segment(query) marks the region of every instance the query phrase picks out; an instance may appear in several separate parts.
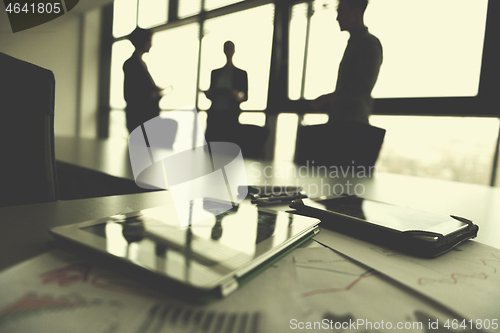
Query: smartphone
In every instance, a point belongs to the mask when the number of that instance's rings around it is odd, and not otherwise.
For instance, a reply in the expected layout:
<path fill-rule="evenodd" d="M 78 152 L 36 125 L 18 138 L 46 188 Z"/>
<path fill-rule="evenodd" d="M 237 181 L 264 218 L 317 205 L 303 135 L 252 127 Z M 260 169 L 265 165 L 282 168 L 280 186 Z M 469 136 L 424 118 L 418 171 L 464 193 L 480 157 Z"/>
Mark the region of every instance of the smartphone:
<path fill-rule="evenodd" d="M 441 215 L 366 199 L 355 196 L 341 196 L 315 200 L 294 200 L 290 206 L 296 209 L 299 214 L 316 217 L 322 220 L 321 227 L 340 232 L 375 243 L 391 247 L 420 256 L 429 257 L 434 257 L 449 250 L 465 240 L 477 236 L 478 227 L 471 221 L 462 217 Z"/>

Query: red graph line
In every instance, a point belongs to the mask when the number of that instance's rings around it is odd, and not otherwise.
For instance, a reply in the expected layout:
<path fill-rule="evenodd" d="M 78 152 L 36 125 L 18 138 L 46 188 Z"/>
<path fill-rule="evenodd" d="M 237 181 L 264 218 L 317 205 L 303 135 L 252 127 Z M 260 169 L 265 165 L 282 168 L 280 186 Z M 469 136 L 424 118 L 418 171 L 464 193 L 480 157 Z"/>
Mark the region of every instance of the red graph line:
<path fill-rule="evenodd" d="M 76 263 L 67 265 L 61 268 L 50 271 L 39 275 L 43 284 L 49 284 L 54 283 L 61 287 L 68 287 L 77 283 L 89 283 L 94 287 L 124 294 L 131 294 L 144 297 L 157 298 L 161 298 L 162 294 L 146 288 L 140 284 L 131 282 L 129 279 L 116 275 L 110 274 L 91 274 L 92 266 L 90 263 L 82 262 L 84 263 Z"/>
<path fill-rule="evenodd" d="M 101 289 L 107 290 L 124 294 L 130 294 L 138 296 L 160 299 L 164 298 L 163 294 L 153 290 L 145 287 L 137 283 L 132 282 L 125 278 L 118 276 L 110 274 L 101 274 L 93 277 L 90 282 L 92 286 Z"/>
<path fill-rule="evenodd" d="M 84 262 L 82 263 L 78 263 L 70 264 L 61 268 L 50 271 L 39 275 L 42 280 L 43 284 L 55 283 L 62 287 L 67 287 L 80 282 L 85 282 L 88 280 L 90 273 L 92 267 L 90 263 Z"/>
<path fill-rule="evenodd" d="M 307 292 L 301 294 L 301 297 L 306 297 L 318 294 L 331 293 L 344 291 L 348 291 L 354 287 L 358 282 L 365 278 L 372 276 L 378 275 L 381 273 L 377 272 L 373 272 L 371 273 L 362 275 L 352 282 L 347 286 L 346 287 L 338 288 L 321 289 Z"/>
<path fill-rule="evenodd" d="M 495 274 L 497 270 L 498 269 L 494 266 L 487 263 L 490 262 L 500 263 L 500 260 L 496 259 L 482 259 L 472 260 L 468 259 L 454 258 L 457 260 L 465 261 L 480 265 L 486 266 L 491 267 L 494 271 Z M 482 263 L 478 263 L 477 260 L 481 262 Z M 493 253 L 492 255 L 494 256 Z"/>
<path fill-rule="evenodd" d="M 451 276 L 451 280 L 449 279 L 436 279 L 432 278 L 422 277 L 418 279 L 418 283 L 419 285 L 423 285 L 425 281 L 427 281 L 445 284 L 457 284 L 458 282 L 457 277 L 459 276 L 485 280 L 489 277 L 484 273 L 470 275 L 458 273 L 452 273 Z"/>
<path fill-rule="evenodd" d="M 81 306 L 86 304 L 83 300 L 56 299 L 50 297 L 40 297 L 32 295 L 27 295 L 12 303 L 8 306 L 0 311 L 0 319 L 8 315 L 13 315 L 18 313 L 22 313 L 32 311 L 39 309 L 61 308 L 65 308 Z"/>

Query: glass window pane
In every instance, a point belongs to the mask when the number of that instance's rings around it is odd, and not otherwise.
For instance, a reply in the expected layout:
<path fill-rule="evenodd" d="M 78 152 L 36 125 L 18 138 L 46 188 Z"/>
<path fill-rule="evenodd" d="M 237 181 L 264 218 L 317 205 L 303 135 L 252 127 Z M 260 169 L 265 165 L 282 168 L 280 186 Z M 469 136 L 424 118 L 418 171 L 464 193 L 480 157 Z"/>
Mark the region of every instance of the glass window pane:
<path fill-rule="evenodd" d="M 137 25 L 137 0 L 115 0 L 113 4 L 114 8 L 113 17 L 113 36 L 117 38 L 123 36 L 127 35 L 133 31 Z"/>
<path fill-rule="evenodd" d="M 235 3 L 242 1 L 243 0 L 205 0 L 205 10 L 207 10 L 207 11 L 222 7 Z"/>
<path fill-rule="evenodd" d="M 329 115 L 325 114 L 304 114 L 303 119 L 301 123 L 305 126 L 318 125 L 327 123 L 329 119 Z"/>
<path fill-rule="evenodd" d="M 387 0 L 370 2 L 365 15 L 365 22 L 371 32 L 380 39 L 384 50 L 384 59 L 377 82 L 372 94 L 375 98 L 394 97 L 430 97 L 475 96 L 478 91 L 488 0 L 480 0 L 472 2 L 465 0 L 442 0 L 437 2 L 430 0 Z M 314 4 L 314 12 L 311 22 L 311 31 L 306 75 L 305 98 L 311 99 L 334 90 L 337 77 L 338 68 L 350 33 L 340 31 L 336 18 L 336 0 L 316 0 Z M 387 15 L 387 13 L 401 13 L 398 15 Z M 291 41 L 296 37 L 291 35 Z"/>
<path fill-rule="evenodd" d="M 493 158 L 493 154 L 500 124 L 499 119 L 494 118 L 400 116 L 371 116 L 370 121 L 372 125 L 386 129 L 386 134 L 380 155 L 376 166 L 378 171 L 471 183 L 489 185 Z"/>
<path fill-rule="evenodd" d="M 198 14 L 200 13 L 201 9 L 201 0 L 179 0 L 178 9 L 178 16 L 180 19 Z"/>
<path fill-rule="evenodd" d="M 109 134 L 111 138 L 122 138 L 126 140 L 128 139 L 129 135 L 126 125 L 126 116 L 124 110 L 111 110 L 110 115 Z"/>
<path fill-rule="evenodd" d="M 155 33 L 153 36 L 152 47 L 149 53 L 143 56 L 144 61 L 147 63 L 150 73 L 158 86 L 165 88 L 165 95 L 160 102 L 161 109 L 177 109 L 186 106 L 195 104 L 197 71 L 199 42 L 198 36 L 199 32 L 199 24 L 195 23 Z"/>
<path fill-rule="evenodd" d="M 138 23 L 139 27 L 144 28 L 149 28 L 163 24 L 167 22 L 168 18 L 168 0 L 139 0 L 138 17 Z"/>
<path fill-rule="evenodd" d="M 500 187 L 500 161 L 499 159 L 496 171 L 495 182 L 494 186 L 499 187 Z M 500 147 L 499 150 L 497 153 L 500 155 Z M 499 134 L 500 136 L 500 133 Z"/>
<path fill-rule="evenodd" d="M 384 59 L 378 81 L 373 91 L 373 97 L 428 97 L 451 96 L 475 96 L 478 91 L 488 0 L 469 1 L 465 0 L 414 0 L 408 1 L 386 0 L 371 2 L 366 12 L 366 23 L 372 33 L 380 39 L 384 49 Z M 411 15 L 391 15 L 389 22 L 381 17 L 387 17 L 386 13 L 411 13 Z"/>
<path fill-rule="evenodd" d="M 307 11 L 308 5 L 304 3 L 293 5 L 289 28 L 290 29 L 289 46 L 289 84 L 288 88 L 289 98 L 293 100 L 298 100 L 301 96 L 301 90 L 303 74 L 303 65 L 305 52 L 304 51 L 305 47 L 307 24 Z"/>
<path fill-rule="evenodd" d="M 224 66 L 226 61 L 223 51 L 223 45 L 225 41 L 230 40 L 235 44 L 235 52 L 233 60 L 235 66 L 247 72 L 248 76 L 248 101 L 241 103 L 242 110 L 262 110 L 266 109 L 270 69 L 270 64 L 272 43 L 274 4 L 267 5 L 208 20 L 205 24 L 202 46 L 200 81 L 200 89 L 205 91 L 209 89 L 211 71 Z M 199 99 L 199 109 L 206 109 L 210 107 L 210 101 L 200 92 Z"/>
<path fill-rule="evenodd" d="M 335 88 L 337 77 L 338 67 L 343 55 L 347 43 L 348 33 L 341 33 L 336 20 L 336 14 L 337 0 L 322 0 L 320 1 L 314 1 L 313 6 L 314 13 L 311 19 L 308 56 L 308 60 L 306 65 L 304 98 L 309 99 L 313 99 L 322 94 L 332 92 Z"/>
<path fill-rule="evenodd" d="M 297 132 L 297 129 L 299 118 L 297 114 L 282 113 L 278 115 L 277 121 L 276 138 L 276 142 L 274 154 L 275 155 L 274 159 L 278 161 L 293 161 L 294 155 Z"/>
<path fill-rule="evenodd" d="M 110 88 L 110 104 L 111 108 L 118 109 L 124 109 L 126 105 L 124 98 L 124 80 L 123 65 L 126 60 L 133 54 L 134 48 L 132 44 L 127 40 L 123 40 L 113 44 L 112 49 L 111 67 Z"/>
<path fill-rule="evenodd" d="M 242 124 L 245 124 L 254 125 L 262 127 L 264 126 L 266 121 L 266 117 L 265 113 L 261 112 L 242 112 L 239 117 L 238 121 Z"/>

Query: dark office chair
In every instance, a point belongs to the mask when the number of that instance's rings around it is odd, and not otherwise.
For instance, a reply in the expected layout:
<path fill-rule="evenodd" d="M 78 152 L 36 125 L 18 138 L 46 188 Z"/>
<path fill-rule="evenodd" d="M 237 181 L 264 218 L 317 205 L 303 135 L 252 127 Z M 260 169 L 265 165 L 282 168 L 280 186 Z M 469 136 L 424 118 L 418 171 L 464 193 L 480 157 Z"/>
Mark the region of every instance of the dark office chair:
<path fill-rule="evenodd" d="M 367 168 L 374 166 L 378 158 L 385 134 L 385 129 L 378 128 L 367 124 L 356 122 L 333 122 L 335 123 L 313 126 L 300 126 L 298 130 L 296 143 L 295 162 L 301 164 L 307 164 L 312 165 L 314 160 L 314 165 L 345 167 L 350 166 L 361 166 Z"/>
<path fill-rule="evenodd" d="M 265 150 L 264 147 L 268 137 L 269 133 L 268 128 L 254 125 L 240 125 L 238 128 L 238 134 L 235 141 L 240 147 L 244 158 L 260 159 L 264 158 L 264 154 Z"/>
<path fill-rule="evenodd" d="M 53 72 L 4 54 L 0 52 L 0 149 L 2 160 L 0 164 L 0 206 L 5 206 L 36 203 L 54 201 L 58 199 L 58 192 L 54 150 L 54 111 L 55 81 Z"/>
<path fill-rule="evenodd" d="M 221 125 L 214 129 L 213 127 L 205 133 L 205 139 L 209 142 L 231 142 L 236 144 L 240 147 L 244 158 L 259 159 L 264 158 L 264 147 L 269 134 L 268 128 L 254 125 L 242 124 L 238 123 L 237 125 L 229 126 Z"/>

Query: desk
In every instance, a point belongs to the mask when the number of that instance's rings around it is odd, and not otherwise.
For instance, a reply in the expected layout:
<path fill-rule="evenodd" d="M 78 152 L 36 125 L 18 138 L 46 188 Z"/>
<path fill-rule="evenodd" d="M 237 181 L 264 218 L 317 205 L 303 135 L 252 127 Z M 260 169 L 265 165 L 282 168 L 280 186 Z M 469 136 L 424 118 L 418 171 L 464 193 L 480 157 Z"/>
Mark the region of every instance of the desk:
<path fill-rule="evenodd" d="M 359 184 L 363 186 L 357 188 L 363 193 L 358 193 L 367 198 L 410 207 L 440 214 L 452 214 L 469 218 L 478 224 L 481 228 L 477 240 L 483 243 L 500 248 L 500 239 L 494 235 L 500 235 L 500 188 L 492 188 L 479 185 L 445 181 L 382 173 L 375 173 L 375 177 L 358 179 L 351 177 L 344 177 L 341 173 L 336 177 L 317 177 L 325 175 L 325 170 L 312 164 L 308 168 L 297 166 L 290 162 L 266 162 L 247 160 L 246 167 L 249 184 L 269 184 L 304 185 L 308 192 L 312 196 L 327 192 L 333 193 L 335 184 L 345 185 L 349 182 L 351 191 L 355 191 L 355 186 Z M 91 139 L 67 137 L 56 137 L 56 159 L 62 162 L 130 181 L 134 179 L 129 160 L 127 142 L 123 139 Z M 95 217 L 107 216 L 105 213 Z M 485 233 L 484 228 L 490 231 Z M 330 169 L 327 175 L 331 175 Z"/>
<path fill-rule="evenodd" d="M 57 161 L 77 166 L 116 177 L 132 180 L 134 179 L 128 156 L 128 143 L 126 139 L 120 138 L 98 139 L 67 137 L 58 137 L 55 137 L 55 155 Z"/>
<path fill-rule="evenodd" d="M 362 185 L 363 196 L 367 198 L 415 208 L 442 214 L 453 214 L 466 217 L 478 224 L 480 228 L 477 241 L 500 249 L 500 240 L 497 236 L 500 232 L 500 189 L 475 185 L 417 178 L 405 176 L 379 173 L 372 178 L 355 179 L 348 177 L 337 177 L 326 179 L 317 176 L 303 177 L 299 174 L 299 185 L 303 185 L 309 190 L 329 184 L 330 188 L 336 184 Z M 61 201 L 50 203 L 0 208 L 0 262 L 0 270 L 42 253 L 52 247 L 46 243 L 52 238 L 47 234 L 47 229 L 57 226 L 105 217 L 130 209 L 137 210 L 158 206 L 165 202 L 166 191 L 76 200 Z M 295 184 L 296 180 L 292 171 L 294 167 L 292 163 L 267 163 L 247 160 L 247 176 L 250 183 Z M 395 294 L 416 299 L 423 304 L 428 300 L 395 284 Z M 287 322 L 274 323 L 276 327 L 283 327 L 283 331 L 292 331 Z M 273 299 L 262 299 L 262 309 L 265 309 L 265 304 L 272 304 Z M 243 289 L 234 294 L 245 293 Z M 273 321 L 274 312 L 268 320 Z M 310 242 L 307 246 L 311 246 L 315 243 Z M 286 313 L 284 306 L 281 311 Z M 84 159 L 82 163 L 89 162 Z M 290 169 L 289 173 L 283 172 Z M 224 304 L 225 300 L 219 303 Z"/>
<path fill-rule="evenodd" d="M 46 242 L 51 238 L 46 231 L 52 227 L 105 217 L 122 212 L 126 209 L 137 210 L 159 206 L 165 201 L 165 191 L 74 200 L 61 200 L 57 202 L 7 207 L 0 208 L 0 254 L 0 270 L 46 251 Z M 484 186 L 416 178 L 405 176 L 386 174 L 380 174 L 374 178 L 362 181 L 366 189 L 364 197 L 441 214 L 453 214 L 471 219 L 480 227 L 476 240 L 484 244 L 500 248 L 500 204 L 500 189 Z M 316 184 L 318 179 L 304 179 L 302 184 Z M 248 179 L 256 179 L 255 175 L 250 170 Z"/>
<path fill-rule="evenodd" d="M 136 186 L 129 159 L 127 141 L 126 139 L 97 139 L 66 137 L 55 137 L 55 152 L 60 193 L 59 198 L 63 200 L 70 200 L 97 197 L 148 192 L 149 191 Z"/>

